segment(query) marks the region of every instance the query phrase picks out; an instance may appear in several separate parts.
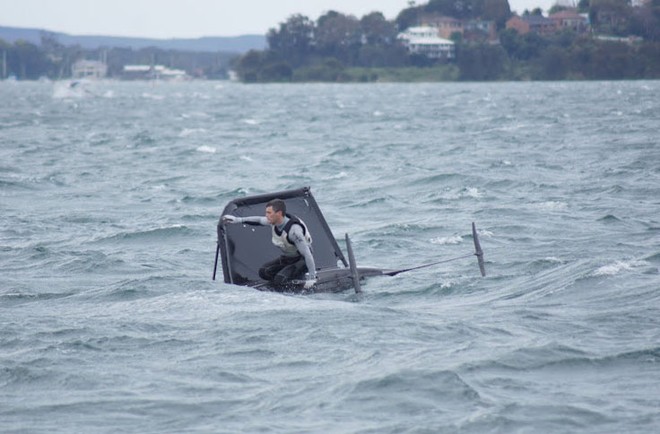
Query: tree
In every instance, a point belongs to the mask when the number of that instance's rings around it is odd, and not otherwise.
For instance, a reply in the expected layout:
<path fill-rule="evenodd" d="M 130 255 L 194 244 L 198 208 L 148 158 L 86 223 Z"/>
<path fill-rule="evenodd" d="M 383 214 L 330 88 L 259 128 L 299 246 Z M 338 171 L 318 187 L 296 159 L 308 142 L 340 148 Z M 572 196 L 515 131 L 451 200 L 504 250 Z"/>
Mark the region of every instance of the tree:
<path fill-rule="evenodd" d="M 481 17 L 483 10 L 484 0 L 430 0 L 424 9 L 425 12 L 430 13 L 434 13 L 459 19 L 474 18 Z"/>
<path fill-rule="evenodd" d="M 397 67 L 404 66 L 408 59 L 408 53 L 405 47 L 399 45 L 381 46 L 370 45 L 366 44 L 360 48 L 358 55 L 357 65 L 364 67 Z"/>
<path fill-rule="evenodd" d="M 293 70 L 289 64 L 283 61 L 279 61 L 281 62 L 276 62 L 267 64 L 263 67 L 259 73 L 260 81 L 277 82 L 287 82 L 292 80 L 293 74 Z"/>
<path fill-rule="evenodd" d="M 631 18 L 630 27 L 631 32 L 644 38 L 645 39 L 655 41 L 660 41 L 660 0 L 650 0 L 640 7 L 634 8 L 633 14 Z"/>
<path fill-rule="evenodd" d="M 408 28 L 418 25 L 419 16 L 422 11 L 422 7 L 417 7 L 410 7 L 402 10 L 396 17 L 395 22 L 398 31 L 403 31 Z"/>
<path fill-rule="evenodd" d="M 591 0 L 589 14 L 590 20 L 592 24 L 599 32 L 616 35 L 625 36 L 628 34 L 629 21 L 632 15 L 632 7 L 629 0 Z"/>
<path fill-rule="evenodd" d="M 569 61 L 568 56 L 565 50 L 557 46 L 553 46 L 543 51 L 536 64 L 538 71 L 536 75 L 539 79 L 546 80 L 561 80 L 565 78 L 569 69 Z"/>
<path fill-rule="evenodd" d="M 460 76 L 461 80 L 481 81 L 486 80 L 496 80 L 500 78 L 504 72 L 507 60 L 506 52 L 500 46 L 488 45 L 478 45 L 474 46 L 468 45 L 461 45 L 457 54 L 458 66 L 460 70 Z"/>
<path fill-rule="evenodd" d="M 373 12 L 362 17 L 360 21 L 360 28 L 366 44 L 378 46 L 391 45 L 396 40 L 397 32 L 395 24 L 387 20 L 381 12 Z"/>
<path fill-rule="evenodd" d="M 548 11 L 548 15 L 552 15 L 559 12 L 564 11 L 570 9 L 566 6 L 565 6 L 555 3 Z"/>
<path fill-rule="evenodd" d="M 576 77 L 588 79 L 593 77 L 595 66 L 593 60 L 595 49 L 595 44 L 593 40 L 590 40 L 586 43 L 577 45 L 570 51 L 570 63 L 572 72 Z"/>
<path fill-rule="evenodd" d="M 60 43 L 55 33 L 44 31 L 40 33 L 40 49 L 44 51 L 51 64 L 51 69 L 47 75 L 54 78 L 60 78 L 69 76 L 72 64 L 85 56 L 84 50 L 79 45 L 71 46 L 66 46 Z"/>
<path fill-rule="evenodd" d="M 596 67 L 594 79 L 614 80 L 623 79 L 628 76 L 629 69 L 632 65 L 632 57 L 629 52 L 630 48 L 625 43 L 611 42 L 598 43 L 593 60 Z"/>
<path fill-rule="evenodd" d="M 643 43 L 638 52 L 638 58 L 642 60 L 639 62 L 642 66 L 642 78 L 654 79 L 660 77 L 660 43 L 656 42 Z"/>
<path fill-rule="evenodd" d="M 587 79 L 610 80 L 629 78 L 642 78 L 635 76 L 635 69 L 640 62 L 635 57 L 635 49 L 623 43 L 615 42 L 605 42 L 593 40 L 589 40 L 582 44 L 574 46 L 571 52 L 570 61 L 572 70 Z M 644 73 L 644 64 L 641 69 L 638 73 Z"/>
<path fill-rule="evenodd" d="M 518 60 L 526 61 L 539 56 L 543 49 L 547 47 L 549 41 L 535 33 L 531 32 L 521 35 L 513 29 L 506 29 L 500 33 L 500 40 L 502 48 L 504 49 L 510 58 Z"/>
<path fill-rule="evenodd" d="M 482 19 L 495 21 L 496 25 L 498 29 L 503 29 L 507 20 L 511 17 L 511 11 L 510 6 L 508 0 L 484 0 L 483 11 Z"/>
<path fill-rule="evenodd" d="M 588 13 L 590 8 L 590 0 L 579 0 L 578 4 L 577 5 L 579 14 L 580 13 Z"/>
<path fill-rule="evenodd" d="M 15 63 L 15 67 L 14 71 L 19 79 L 25 79 L 32 80 L 37 79 L 47 74 L 49 70 L 52 70 L 52 62 L 46 57 L 45 52 L 35 45 L 25 41 L 19 40 L 14 44 L 13 59 Z"/>
<path fill-rule="evenodd" d="M 357 52 L 361 44 L 361 34 L 360 22 L 353 16 L 330 11 L 318 19 L 316 28 L 315 39 L 317 52 L 322 56 L 327 57 L 334 57 L 345 63 L 350 64 L 354 62 L 357 57 Z"/>
<path fill-rule="evenodd" d="M 552 45 L 556 45 L 564 49 L 569 49 L 573 45 L 574 45 L 578 37 L 578 35 L 571 29 L 563 29 L 550 37 L 549 40 Z"/>
<path fill-rule="evenodd" d="M 280 24 L 279 29 L 270 29 L 267 35 L 267 40 L 270 50 L 276 52 L 284 59 L 288 61 L 295 66 L 302 64 L 312 51 L 312 45 L 314 34 L 314 22 L 299 13 L 288 18 L 286 22 Z"/>
<path fill-rule="evenodd" d="M 259 78 L 262 67 L 263 69 L 265 53 L 257 50 L 251 50 L 241 57 L 237 62 L 236 69 L 239 76 L 243 81 L 250 82 L 256 82 Z"/>
<path fill-rule="evenodd" d="M 12 48 L 8 43 L 1 39 L 0 40 L 0 59 L 3 63 L 0 67 L 0 80 L 5 78 L 10 73 L 9 62 L 9 53 Z"/>
<path fill-rule="evenodd" d="M 320 62 L 298 69 L 294 75 L 294 80 L 299 81 L 317 81 L 332 82 L 345 81 L 347 78 L 344 65 L 337 59 L 333 58 L 325 58 Z"/>

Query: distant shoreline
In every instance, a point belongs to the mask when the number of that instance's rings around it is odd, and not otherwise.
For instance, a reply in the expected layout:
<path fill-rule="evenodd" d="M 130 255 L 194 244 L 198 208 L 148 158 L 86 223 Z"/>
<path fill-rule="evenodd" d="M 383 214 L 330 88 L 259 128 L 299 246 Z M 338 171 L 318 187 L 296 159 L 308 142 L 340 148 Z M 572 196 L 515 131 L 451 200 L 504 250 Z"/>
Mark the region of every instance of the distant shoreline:
<path fill-rule="evenodd" d="M 37 45 L 41 43 L 42 35 L 49 35 L 65 46 L 79 46 L 84 49 L 93 50 L 101 48 L 128 48 L 132 49 L 155 48 L 167 50 L 176 50 L 200 52 L 216 52 L 220 51 L 241 54 L 253 49 L 258 50 L 265 49 L 267 45 L 265 35 L 250 34 L 234 36 L 208 36 L 196 38 L 172 38 L 164 39 L 137 37 L 94 35 L 74 35 L 35 28 L 20 28 L 0 25 L 0 39 L 12 44 L 19 40 L 23 40 Z"/>

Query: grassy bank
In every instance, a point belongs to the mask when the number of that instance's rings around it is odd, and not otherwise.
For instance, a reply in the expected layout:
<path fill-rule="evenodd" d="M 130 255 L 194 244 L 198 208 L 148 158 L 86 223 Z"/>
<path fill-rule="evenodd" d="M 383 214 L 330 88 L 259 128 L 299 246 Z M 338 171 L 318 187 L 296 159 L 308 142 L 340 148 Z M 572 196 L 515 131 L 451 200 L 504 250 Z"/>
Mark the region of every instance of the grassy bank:
<path fill-rule="evenodd" d="M 357 82 L 434 82 L 457 81 L 459 77 L 459 70 L 457 66 L 452 64 L 444 64 L 426 68 L 412 67 L 370 68 L 355 67 L 347 68 L 343 71 L 345 75 L 346 81 Z"/>

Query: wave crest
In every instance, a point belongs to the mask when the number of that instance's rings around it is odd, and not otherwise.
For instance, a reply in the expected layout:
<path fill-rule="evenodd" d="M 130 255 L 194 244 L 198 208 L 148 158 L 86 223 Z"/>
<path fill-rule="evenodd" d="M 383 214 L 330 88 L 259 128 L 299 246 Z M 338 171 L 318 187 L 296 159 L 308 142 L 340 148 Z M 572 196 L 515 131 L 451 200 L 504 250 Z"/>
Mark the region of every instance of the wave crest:
<path fill-rule="evenodd" d="M 617 261 L 614 263 L 603 266 L 594 271 L 593 276 L 610 276 L 615 275 L 638 268 L 643 267 L 649 265 L 649 263 L 645 261 L 639 260 L 632 260 L 628 261 Z"/>

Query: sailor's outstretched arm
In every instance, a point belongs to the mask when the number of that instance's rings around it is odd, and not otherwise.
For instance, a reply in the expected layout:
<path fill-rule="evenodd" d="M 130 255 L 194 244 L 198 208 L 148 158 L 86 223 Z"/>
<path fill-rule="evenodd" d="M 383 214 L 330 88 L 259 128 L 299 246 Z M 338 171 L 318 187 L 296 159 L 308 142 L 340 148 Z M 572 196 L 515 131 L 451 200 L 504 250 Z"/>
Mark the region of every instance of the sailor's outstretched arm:
<path fill-rule="evenodd" d="M 257 216 L 239 217 L 231 215 L 223 215 L 223 222 L 226 224 L 241 223 L 257 225 L 263 225 L 265 226 L 269 224 L 267 218 L 262 216 Z"/>
<path fill-rule="evenodd" d="M 289 236 L 290 240 L 294 243 L 300 254 L 304 257 L 309 274 L 310 279 L 312 280 L 316 279 L 316 272 L 314 259 L 310 248 L 305 239 L 304 234 L 302 228 L 298 225 L 293 225 L 290 230 Z"/>

